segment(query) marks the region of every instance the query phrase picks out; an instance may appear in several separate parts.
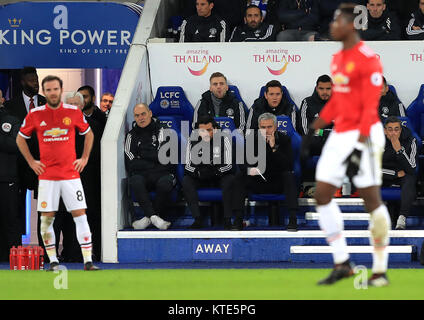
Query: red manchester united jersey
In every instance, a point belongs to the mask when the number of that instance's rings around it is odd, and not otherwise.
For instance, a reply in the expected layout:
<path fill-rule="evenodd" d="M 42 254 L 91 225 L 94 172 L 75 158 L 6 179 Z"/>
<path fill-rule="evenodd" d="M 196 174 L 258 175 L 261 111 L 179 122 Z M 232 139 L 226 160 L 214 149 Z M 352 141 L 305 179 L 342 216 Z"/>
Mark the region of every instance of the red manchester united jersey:
<path fill-rule="evenodd" d="M 329 123 L 334 120 L 334 131 L 341 132 L 358 129 L 361 135 L 369 136 L 370 126 L 379 121 L 378 109 L 382 86 L 382 66 L 376 54 L 367 46 L 362 41 L 350 49 L 341 51 L 334 55 L 331 65 L 331 70 L 333 82 L 332 95 L 330 99 L 321 112 L 320 117 Z"/>
<path fill-rule="evenodd" d="M 75 141 L 75 128 L 82 135 L 86 134 L 90 129 L 89 125 L 86 121 L 81 111 L 78 107 L 62 103 L 57 109 L 50 108 L 47 104 L 33 109 L 28 113 L 21 127 L 19 134 L 28 140 L 34 130 L 37 135 L 40 151 L 40 161 L 46 165 L 44 173 L 39 176 L 39 180 L 65 180 L 79 178 L 79 173 L 74 168 L 73 162 L 76 160 Z"/>

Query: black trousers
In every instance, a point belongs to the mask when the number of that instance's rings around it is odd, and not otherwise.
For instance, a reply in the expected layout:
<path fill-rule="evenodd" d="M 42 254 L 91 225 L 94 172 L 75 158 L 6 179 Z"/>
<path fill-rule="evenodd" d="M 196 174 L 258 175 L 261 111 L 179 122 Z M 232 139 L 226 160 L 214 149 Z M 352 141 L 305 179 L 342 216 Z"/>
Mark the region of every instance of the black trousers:
<path fill-rule="evenodd" d="M 129 182 L 130 188 L 139 204 L 147 217 L 154 215 L 160 215 L 164 213 L 166 208 L 170 202 L 171 194 L 173 188 L 175 184 L 175 178 L 173 174 L 167 173 L 147 174 L 146 175 L 136 174 L 129 177 Z M 154 192 L 157 192 L 153 204 L 150 198 L 149 192 Z"/>
<path fill-rule="evenodd" d="M 16 182 L 0 182 L 0 254 L 0 261 L 9 261 L 10 248 L 13 246 L 18 246 L 22 244 L 21 223 L 19 205 L 19 188 Z"/>
<path fill-rule="evenodd" d="M 401 198 L 400 203 L 391 201 L 388 204 L 390 213 L 396 218 L 400 215 L 409 216 L 412 205 L 416 198 L 416 176 L 408 174 L 407 173 L 404 177 L 398 178 L 394 180 L 383 180 L 383 187 L 389 187 L 393 185 L 400 185 L 401 189 Z"/>
<path fill-rule="evenodd" d="M 227 174 L 212 180 L 201 180 L 188 175 L 185 175 L 182 182 L 183 192 L 189 208 L 194 218 L 199 218 L 202 216 L 200 210 L 199 204 L 198 189 L 201 188 L 220 188 L 222 191 L 222 198 L 224 214 L 224 218 L 231 218 L 232 214 L 233 204 L 233 197 L 234 175 L 230 174 Z"/>
<path fill-rule="evenodd" d="M 268 181 L 264 181 L 261 176 L 248 176 L 245 172 L 241 171 L 236 175 L 235 192 L 237 199 L 237 209 L 244 207 L 245 199 L 249 193 L 266 194 L 268 193 L 273 194 L 277 194 L 284 193 L 286 196 L 286 201 L 288 209 L 291 214 L 295 214 L 298 209 L 298 190 L 295 177 L 293 172 L 286 171 L 274 177 L 273 180 Z"/>
<path fill-rule="evenodd" d="M 320 156 L 324 145 L 326 140 L 322 139 L 322 137 L 314 137 L 311 144 L 310 149 L 310 158 L 311 158 L 315 156 Z M 309 167 L 306 165 L 306 161 L 301 163 L 302 169 L 302 182 L 309 181 L 315 181 L 315 177 L 316 169 L 315 167 Z"/>
<path fill-rule="evenodd" d="M 324 137 L 314 137 L 314 138 L 310 147 L 310 155 L 313 156 L 320 156 L 323 148 L 326 141 L 327 140 L 322 138 Z"/>

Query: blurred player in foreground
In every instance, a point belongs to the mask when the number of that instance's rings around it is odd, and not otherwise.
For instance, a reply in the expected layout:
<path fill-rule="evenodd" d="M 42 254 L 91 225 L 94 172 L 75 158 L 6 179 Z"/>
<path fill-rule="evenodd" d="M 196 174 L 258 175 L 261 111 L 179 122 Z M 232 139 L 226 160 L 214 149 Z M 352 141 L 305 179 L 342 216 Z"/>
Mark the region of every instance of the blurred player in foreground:
<path fill-rule="evenodd" d="M 31 168 L 37 174 L 39 179 L 37 211 L 41 212 L 41 224 L 40 228 L 42 237 L 50 262 L 49 272 L 59 270 L 59 263 L 56 255 L 55 236 L 53 224 L 61 196 L 68 211 L 72 214 L 76 227 L 77 238 L 80 245 L 84 261 L 84 270 L 91 271 L 99 270 L 92 262 L 92 244 L 90 228 L 87 221 L 85 196 L 80 178 L 80 174 L 88 162 L 89 155 L 93 144 L 94 136 L 80 109 L 76 106 L 61 103 L 62 87 L 62 80 L 55 76 L 48 76 L 42 80 L 42 89 L 47 101 L 45 105 L 31 109 L 24 120 L 16 140 L 19 149 Z M 34 159 L 29 149 L 26 141 L 35 130 L 40 148 L 40 160 Z M 78 130 L 81 135 L 85 135 L 84 149 L 80 159 L 76 159 L 75 142 L 75 130 Z"/>
<path fill-rule="evenodd" d="M 329 276 L 317 284 L 331 284 L 354 274 L 353 266 L 350 261 L 345 237 L 342 232 L 344 228 L 342 214 L 333 196 L 337 189 L 341 186 L 346 175 L 357 188 L 364 201 L 366 210 L 371 214 L 369 228 L 371 234 L 370 243 L 374 246 L 372 275 L 368 282 L 370 286 L 384 286 L 389 284 L 386 274 L 388 262 L 387 246 L 389 242 L 388 231 L 392 228 L 388 211 L 381 199 L 380 188 L 382 181 L 382 155 L 385 143 L 384 131 L 378 115 L 378 108 L 382 83 L 382 67 L 378 58 L 373 51 L 361 41 L 356 26 L 358 20 L 354 4 L 343 3 L 336 11 L 330 29 L 332 39 L 343 43 L 343 49 L 334 55 L 331 65 L 333 83 L 333 94 L 329 101 L 312 124 L 308 134 L 302 142 L 302 156 L 308 155 L 313 135 L 316 130 L 324 128 L 334 120 L 334 128 L 325 145 L 318 163 L 316 173 L 317 183 L 315 197 L 317 203 L 316 208 L 320 215 L 319 224 L 333 250 L 334 268 Z"/>

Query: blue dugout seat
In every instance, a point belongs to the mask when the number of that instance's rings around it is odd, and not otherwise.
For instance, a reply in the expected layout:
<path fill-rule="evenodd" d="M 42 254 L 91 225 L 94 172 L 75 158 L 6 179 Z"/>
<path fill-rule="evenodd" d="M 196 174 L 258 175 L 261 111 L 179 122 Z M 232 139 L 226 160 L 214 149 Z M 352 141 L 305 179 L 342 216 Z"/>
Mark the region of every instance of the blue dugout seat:
<path fill-rule="evenodd" d="M 389 90 L 393 92 L 397 98 L 397 92 L 396 88 L 392 85 L 388 85 Z"/>
<path fill-rule="evenodd" d="M 399 117 L 399 118 L 401 121 L 402 126 L 406 127 L 411 131 L 412 135 L 416 138 L 417 142 L 417 149 L 418 147 L 417 153 L 419 154 L 421 150 L 422 146 L 422 139 L 415 130 L 414 128 L 412 119 L 408 117 Z"/>
<path fill-rule="evenodd" d="M 237 99 L 243 103 L 244 110 L 247 118 L 248 112 L 249 114 L 249 109 L 244 101 L 241 96 L 239 90 L 237 86 L 233 85 L 228 85 L 230 91 L 235 95 Z"/>
<path fill-rule="evenodd" d="M 190 129 L 193 116 L 194 112 L 194 108 L 187 98 L 182 88 L 178 86 L 162 86 L 157 89 L 156 96 L 149 106 L 152 112 L 154 117 L 167 116 L 171 116 L 181 123 L 181 121 L 188 121 L 189 127 Z M 181 124 L 179 128 L 181 131 Z"/>
<path fill-rule="evenodd" d="M 289 136 L 290 136 L 293 150 L 294 162 L 294 172 L 296 176 L 299 180 L 301 176 L 300 155 L 300 150 L 302 138 L 296 131 L 291 121 L 291 118 L 287 116 L 277 116 L 277 130 L 282 132 Z"/>
<path fill-rule="evenodd" d="M 415 132 L 422 138 L 424 138 L 424 85 L 423 83 L 420 87 L 417 97 L 414 99 L 408 107 L 406 111 L 406 113 L 413 127 Z"/>

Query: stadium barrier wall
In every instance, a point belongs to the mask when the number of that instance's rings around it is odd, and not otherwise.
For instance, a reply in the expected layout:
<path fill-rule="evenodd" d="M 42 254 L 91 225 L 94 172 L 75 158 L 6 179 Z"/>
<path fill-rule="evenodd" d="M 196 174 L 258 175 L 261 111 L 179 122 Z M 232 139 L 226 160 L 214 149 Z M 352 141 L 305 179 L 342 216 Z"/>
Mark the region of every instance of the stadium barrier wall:
<path fill-rule="evenodd" d="M 278 42 L 256 43 L 148 43 L 148 50 L 150 62 L 152 87 L 154 95 L 159 86 L 180 86 L 184 89 L 188 99 L 195 106 L 203 92 L 209 89 L 209 77 L 214 72 L 222 72 L 227 78 L 229 83 L 238 87 L 242 98 L 249 108 L 259 95 L 260 87 L 270 80 L 277 79 L 288 88 L 291 96 L 299 107 L 303 98 L 310 96 L 313 92 L 316 80 L 321 74 L 330 74 L 330 65 L 332 57 L 341 47 L 340 43 L 334 42 Z M 422 75 L 424 64 L 424 43 L 420 41 L 374 41 L 366 43 L 377 53 L 382 62 L 385 76 L 389 84 L 394 85 L 399 97 L 406 107 L 416 98 L 420 86 L 424 81 Z"/>
<path fill-rule="evenodd" d="M 102 262 L 118 263 L 117 244 L 117 231 L 123 227 L 125 220 L 125 214 L 123 210 L 123 180 L 126 176 L 124 161 L 124 141 L 125 135 L 132 121 L 132 109 L 135 104 L 141 102 L 148 103 L 152 101 L 147 52 L 146 47 L 147 39 L 154 37 L 163 37 L 166 31 L 166 20 L 176 12 L 177 0 L 147 1 L 145 4 L 134 35 L 124 66 L 115 96 L 114 102 L 101 140 L 101 174 L 102 184 L 101 188 L 102 224 Z"/>

